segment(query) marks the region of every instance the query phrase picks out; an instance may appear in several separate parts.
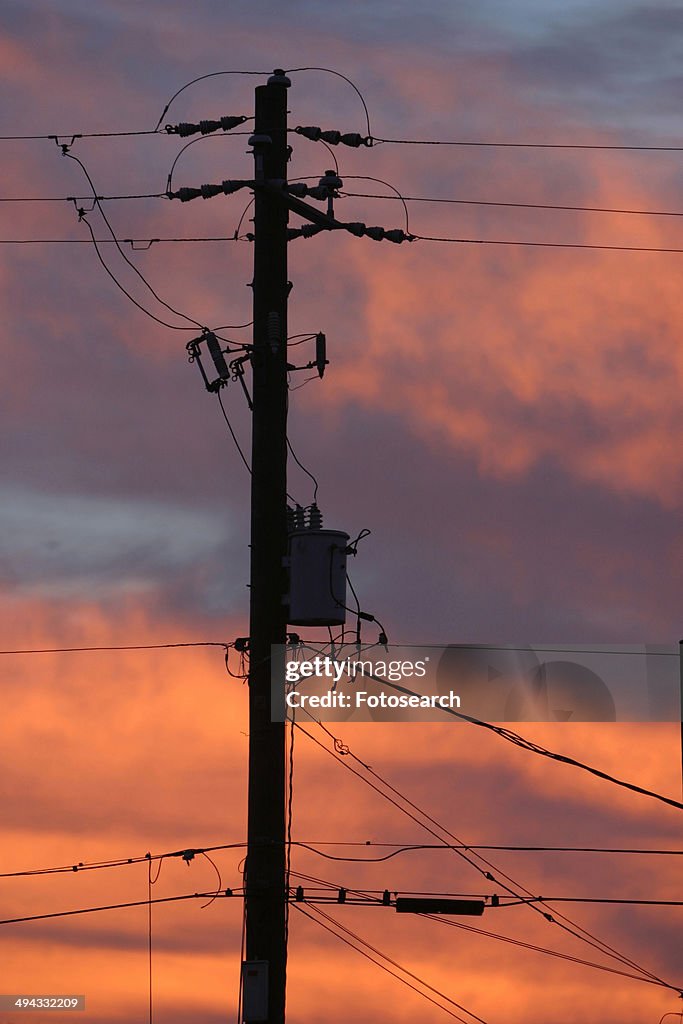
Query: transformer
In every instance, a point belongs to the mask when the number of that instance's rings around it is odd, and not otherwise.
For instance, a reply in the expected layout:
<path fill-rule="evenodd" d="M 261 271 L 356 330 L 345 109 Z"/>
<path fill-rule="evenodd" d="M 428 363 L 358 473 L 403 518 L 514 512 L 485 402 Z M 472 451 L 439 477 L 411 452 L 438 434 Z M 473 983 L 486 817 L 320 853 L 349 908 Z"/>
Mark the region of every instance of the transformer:
<path fill-rule="evenodd" d="M 349 536 L 346 532 L 317 528 L 294 528 L 289 535 L 289 601 L 288 624 L 307 626 L 335 626 L 344 624 L 346 617 L 346 567 Z"/>

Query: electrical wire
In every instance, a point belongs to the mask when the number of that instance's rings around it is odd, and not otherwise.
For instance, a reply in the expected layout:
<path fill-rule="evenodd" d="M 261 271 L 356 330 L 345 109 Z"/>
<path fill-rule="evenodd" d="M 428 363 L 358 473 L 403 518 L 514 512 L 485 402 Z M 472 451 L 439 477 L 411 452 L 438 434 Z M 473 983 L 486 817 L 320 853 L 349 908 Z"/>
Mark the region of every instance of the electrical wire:
<path fill-rule="evenodd" d="M 410 234 L 409 223 L 409 213 L 407 205 L 408 199 L 392 184 L 376 177 L 357 175 L 345 175 L 346 180 L 361 180 L 374 181 L 383 185 L 392 190 L 396 194 L 393 196 L 382 196 L 381 198 L 389 199 L 394 201 L 398 200 L 402 203 L 405 215 L 405 228 L 406 234 Z M 351 193 L 343 192 L 342 195 L 352 197 L 375 198 L 375 196 L 360 194 L 362 193 Z"/>
<path fill-rule="evenodd" d="M 90 196 L 67 196 L 65 197 L 0 197 L 0 203 L 38 203 L 42 202 L 55 203 L 70 203 L 93 198 Z M 166 193 L 149 193 L 145 194 L 134 194 L 103 196 L 96 196 L 100 202 L 111 201 L 134 200 L 155 198 L 167 199 Z"/>
<path fill-rule="evenodd" d="M 201 237 L 169 237 L 147 238 L 114 238 L 92 239 L 97 245 L 123 243 L 130 244 L 135 251 L 145 251 L 151 248 L 155 243 L 189 243 L 212 242 L 226 242 L 245 241 L 245 239 L 232 236 L 205 236 Z M 11 245 L 54 244 L 83 244 L 90 245 L 91 241 L 87 239 L 51 238 L 11 239 L 7 238 L 0 238 L 0 244 Z M 226 325 L 234 329 L 236 325 Z M 180 329 L 195 330 L 189 327 Z"/>
<path fill-rule="evenodd" d="M 299 467 L 312 481 L 314 485 L 313 498 L 313 504 L 317 504 L 317 497 L 319 488 L 319 484 L 317 479 L 312 472 L 307 469 L 300 461 L 295 452 L 288 435 L 286 439 L 287 446 L 295 462 Z"/>
<path fill-rule="evenodd" d="M 349 748 L 330 733 L 322 723 L 318 722 L 323 731 L 333 739 L 335 750 L 331 750 L 313 736 L 297 722 L 297 727 L 312 741 L 396 808 L 437 839 L 442 839 L 434 829 L 381 789 L 370 779 L 354 768 L 337 754 L 349 755 L 388 789 L 396 794 L 407 804 L 456 842 L 460 842 L 455 835 L 393 787 L 368 765 L 351 752 Z M 540 914 L 547 920 L 607 955 L 653 979 L 663 986 L 678 991 L 676 987 L 668 984 L 610 946 L 560 913 L 549 915 L 533 904 L 529 904 L 530 909 Z M 520 895 L 481 867 L 460 848 L 453 851 L 486 878 L 499 884 L 515 897 Z M 480 855 L 475 855 L 483 862 L 520 888 L 509 875 L 501 871 Z M 305 713 L 313 720 L 313 716 L 304 708 Z M 534 895 L 521 887 L 529 896 Z M 558 919 L 569 922 L 569 926 Z"/>
<path fill-rule="evenodd" d="M 545 947 L 540 946 L 461 922 L 457 922 L 440 916 L 427 914 L 420 914 L 419 916 L 447 926 L 453 927 L 500 941 L 519 947 L 561 959 L 604 972 L 651 984 L 658 984 L 647 978 L 581 958 Z"/>
<path fill-rule="evenodd" d="M 304 847 L 319 855 L 331 860 L 361 863 L 374 863 L 390 859 L 399 854 L 415 851 L 434 850 L 438 851 L 460 849 L 474 851 L 480 850 L 514 852 L 549 852 L 607 854 L 662 855 L 683 856 L 683 850 L 641 849 L 623 848 L 544 846 L 515 846 L 464 844 L 396 844 L 370 841 L 360 842 L 311 841 L 307 842 L 297 841 L 295 845 Z M 395 847 L 394 851 L 385 857 L 369 858 L 344 857 L 327 854 L 316 848 L 325 845 L 349 847 L 376 847 L 380 848 Z"/>
<path fill-rule="evenodd" d="M 353 863 L 380 863 L 406 851 L 444 851 L 463 850 L 470 851 L 487 850 L 514 852 L 555 852 L 673 856 L 683 856 L 682 850 L 569 847 L 497 846 L 465 844 L 396 844 L 371 842 L 325 841 L 314 840 L 306 841 L 291 839 L 291 845 L 305 849 L 329 860 Z M 128 866 L 149 861 L 157 861 L 212 852 L 244 848 L 247 844 L 243 842 L 168 852 L 160 854 L 129 857 L 92 862 L 77 862 L 65 865 L 0 873 L 0 879 L 80 872 Z M 327 845 L 338 847 L 397 847 L 389 856 L 376 858 L 343 857 L 326 853 L 318 848 Z M 23 653 L 44 653 L 40 652 L 18 652 Z"/>
<path fill-rule="evenodd" d="M 683 146 L 625 145 L 595 144 L 563 143 L 544 143 L 489 141 L 449 140 L 418 140 L 372 137 L 372 143 L 426 146 L 445 146 L 487 148 L 504 148 L 545 149 L 549 150 L 558 149 L 611 151 L 683 152 Z"/>
<path fill-rule="evenodd" d="M 294 728 L 295 708 L 292 712 L 289 741 L 287 789 L 286 823 L 285 842 L 285 890 L 288 895 L 290 888 L 292 841 L 294 770 L 294 756 L 295 734 Z M 285 904 L 285 973 L 287 964 L 289 937 L 289 914 L 290 900 L 288 898 Z"/>
<path fill-rule="evenodd" d="M 323 145 L 323 146 L 328 152 L 333 162 L 334 166 L 334 170 L 337 175 L 339 175 L 339 166 L 337 157 L 332 147 L 327 144 L 324 140 L 318 140 L 318 143 Z"/>
<path fill-rule="evenodd" d="M 212 866 L 217 876 L 218 882 L 218 886 L 215 893 L 211 897 L 208 902 L 202 905 L 200 909 L 203 909 L 212 904 L 219 895 L 222 888 L 222 881 L 220 871 L 214 860 L 209 855 L 206 851 L 202 850 L 200 853 Z M 162 860 L 160 863 L 159 872 L 161 869 L 161 865 L 163 862 Z"/>
<path fill-rule="evenodd" d="M 438 709 L 451 716 L 478 726 L 492 732 L 511 743 L 523 749 L 562 763 L 579 768 L 595 776 L 625 789 L 661 802 L 678 810 L 683 810 L 683 803 L 656 792 L 618 778 L 574 758 L 551 751 L 511 730 L 475 718 L 449 708 L 442 707 Z M 391 681 L 374 676 L 370 673 L 364 673 L 365 677 L 405 694 L 416 696 L 414 692 Z"/>
<path fill-rule="evenodd" d="M 574 243 L 539 241 L 530 241 L 503 239 L 484 239 L 413 235 L 411 240 L 447 243 L 533 247 L 568 249 L 602 250 L 607 251 L 663 253 L 678 254 L 683 253 L 683 248 L 667 247 L 615 245 L 587 243 Z"/>
<path fill-rule="evenodd" d="M 142 900 L 103 906 L 92 907 L 44 914 L 24 916 L 15 918 L 0 920 L 0 926 L 13 924 L 30 922 L 40 920 L 55 919 L 78 915 L 123 909 L 149 905 L 149 899 Z M 164 903 L 176 902 L 194 899 L 203 899 L 213 896 L 213 893 L 202 892 L 169 897 L 156 898 L 151 900 L 152 905 Z M 230 898 L 243 898 L 243 893 L 236 890 L 230 890 Z"/>
<path fill-rule="evenodd" d="M 252 197 L 243 210 L 236 227 L 233 236 L 235 240 L 245 240 L 244 236 L 240 236 L 240 230 L 245 217 L 248 212 L 254 204 L 254 198 Z"/>
<path fill-rule="evenodd" d="M 471 893 L 400 889 L 401 896 L 411 896 L 423 898 L 436 897 L 445 899 L 479 901 L 491 901 L 495 899 L 500 902 L 487 902 L 485 909 L 489 912 L 536 903 L 570 902 L 584 904 L 608 904 L 638 906 L 683 907 L 683 900 L 593 897 L 543 896 L 516 899 L 511 896 L 487 893 Z M 383 901 L 380 897 L 390 892 L 387 888 L 377 889 L 352 890 L 343 885 L 344 893 L 356 892 L 358 896 L 378 907 L 391 906 L 396 904 Z M 304 901 L 311 902 L 339 903 L 338 893 L 340 888 L 330 883 L 321 887 L 317 890 L 321 895 L 317 897 L 304 894 Z M 333 895 L 332 901 L 322 895 L 325 891 Z M 420 914 L 417 916 L 430 916 L 427 914 Z"/>
<path fill-rule="evenodd" d="M 236 447 L 242 461 L 246 467 L 250 475 L 252 475 L 252 470 L 234 431 L 224 406 L 220 390 L 216 392 L 221 411 L 233 441 Z"/>
<path fill-rule="evenodd" d="M 203 135 L 191 140 L 184 145 L 176 155 L 167 176 L 166 189 L 165 196 L 172 191 L 172 179 L 175 168 L 180 158 L 187 149 L 197 143 L 205 141 L 209 139 L 224 139 L 233 136 L 253 135 L 251 131 L 232 131 L 217 134 Z M 253 120 L 252 116 L 244 120 Z"/>
<path fill-rule="evenodd" d="M 171 106 L 178 96 L 188 88 L 197 83 L 204 80 L 215 77 L 229 75 L 260 76 L 270 75 L 272 72 L 260 71 L 246 71 L 227 70 L 209 73 L 199 76 L 186 83 L 172 95 L 164 107 L 153 132 L 145 133 L 152 134 L 159 132 L 161 123 Z"/>
<path fill-rule="evenodd" d="M 219 851 L 238 849 L 246 847 L 248 843 L 241 843 L 224 844 L 200 848 L 191 848 L 154 855 L 148 854 L 141 856 L 123 858 L 92 862 L 80 862 L 52 867 L 0 873 L 0 879 L 7 878 L 28 877 L 66 873 L 81 873 L 85 871 L 114 868 L 149 862 L 161 862 L 167 859 L 181 858 L 189 863 L 196 855 Z"/>
<path fill-rule="evenodd" d="M 85 176 L 92 191 L 94 203 L 103 219 L 106 226 L 115 242 L 118 251 L 126 263 L 158 302 L 170 312 L 194 325 L 201 330 L 203 325 L 192 317 L 177 309 L 161 298 L 139 269 L 128 257 L 116 239 L 116 235 L 97 197 L 97 191 L 90 175 L 84 163 L 77 157 L 67 152 L 65 156 L 79 165 Z M 79 219 L 85 219 L 82 215 L 79 210 Z"/>
<path fill-rule="evenodd" d="M 193 642 L 135 645 L 74 647 L 60 648 L 26 649 L 0 650 L 0 656 L 5 655 L 9 656 L 20 655 L 48 654 L 96 652 L 134 651 L 200 647 L 220 647 L 228 650 L 234 644 L 222 642 L 197 641 Z"/>
<path fill-rule="evenodd" d="M 303 67 L 301 68 L 286 69 L 286 74 L 310 71 L 317 71 L 331 74 L 342 79 L 350 85 L 356 93 L 360 100 L 364 110 L 367 127 L 367 133 L 369 138 L 371 135 L 370 118 L 366 102 L 361 92 L 352 80 L 338 71 L 323 67 Z"/>
<path fill-rule="evenodd" d="M 303 334 L 289 335 L 287 339 L 287 344 L 288 348 L 297 346 L 316 338 L 316 333 L 301 333 Z M 292 340 L 294 339 L 301 339 L 299 340 Z"/>
<path fill-rule="evenodd" d="M 556 911 L 554 916 L 546 913 L 530 903 L 530 908 L 558 927 L 603 953 L 638 971 L 666 987 L 667 983 L 615 949 L 568 917 Z M 362 766 L 383 785 L 449 837 L 457 842 L 461 842 L 454 834 L 403 794 L 347 748 L 345 750 L 326 728 L 320 723 L 323 731 L 335 741 L 335 751 L 348 754 Z M 494 865 L 490 860 L 480 854 L 475 854 L 476 858 L 489 868 L 495 871 L 515 887 L 514 889 L 497 879 L 489 871 L 483 869 L 465 853 L 455 852 L 487 879 L 499 883 L 512 895 L 519 895 L 514 891 L 519 888 L 530 898 L 533 894 L 525 887 L 518 884 L 510 875 Z M 441 838 L 433 829 L 427 826 L 385 793 L 385 798 L 436 838 Z M 365 780 L 372 788 L 376 788 L 369 780 Z M 354 771 L 360 778 L 364 776 Z"/>
<path fill-rule="evenodd" d="M 462 199 L 439 197 L 409 196 L 402 195 L 390 196 L 379 194 L 349 192 L 345 190 L 339 193 L 345 197 L 377 199 L 395 201 L 400 198 L 405 203 L 413 202 L 417 203 L 450 204 L 473 206 L 498 207 L 543 210 L 579 212 L 589 212 L 613 214 L 638 215 L 658 217 L 683 217 L 683 211 L 646 210 L 627 208 L 612 208 L 589 206 L 549 204 L 522 202 L 495 201 Z M 346 175 L 345 178 L 359 177 Z"/>
<path fill-rule="evenodd" d="M 660 984 L 654 980 L 581 958 L 565 953 L 503 935 L 447 918 L 431 914 L 421 913 L 416 916 L 511 944 L 523 948 L 551 956 L 608 973 L 651 984 Z M 378 906 L 386 906 L 384 899 L 373 899 L 372 892 L 344 888 L 345 893 L 368 898 L 364 903 L 351 905 Z M 339 893 L 343 887 L 326 879 L 322 879 L 297 873 L 304 880 L 311 881 L 337 893 L 337 903 Z M 375 890 L 385 896 L 387 890 Z M 305 897 L 304 902 L 308 903 L 309 897 Z M 349 901 L 346 895 L 345 902 Z"/>
<path fill-rule="evenodd" d="M 314 913 L 310 914 L 298 904 L 293 904 L 296 910 L 315 923 L 399 981 L 450 1016 L 464 1024 L 468 1024 L 465 1019 L 422 991 L 399 974 L 394 972 L 379 960 L 376 959 L 362 947 L 372 948 L 369 944 L 359 938 L 356 940 L 363 945 L 356 945 L 348 938 L 323 921 L 319 917 L 325 917 L 343 931 L 347 931 L 340 924 L 317 908 L 311 907 Z M 432 991 L 436 991 L 445 1001 L 454 1002 L 417 977 L 418 982 Z M 380 953 L 378 955 L 390 962 L 394 962 Z M 418 977 L 402 968 L 408 976 Z M 482 1019 L 475 1016 L 475 1020 L 481 1021 Z"/>
<path fill-rule="evenodd" d="M 152 1024 L 153 1018 L 153 943 L 152 920 L 152 887 L 158 879 L 163 861 L 160 861 L 156 877 L 152 880 L 152 867 L 151 854 L 148 853 L 148 951 L 148 1008 L 149 1024 Z"/>
<path fill-rule="evenodd" d="M 185 331 L 188 330 L 195 330 L 196 328 L 182 326 L 171 324 L 161 319 L 151 312 L 139 302 L 134 297 L 120 282 L 111 270 L 102 256 L 92 227 L 86 216 L 81 216 L 81 221 L 86 227 L 90 235 L 99 261 L 105 271 L 117 288 L 142 312 L 151 319 L 160 325 L 169 329 Z M 122 251 L 118 245 L 117 246 L 120 252 Z"/>
<path fill-rule="evenodd" d="M 413 240 L 456 244 L 495 245 L 514 247 L 541 247 L 561 249 L 578 249 L 619 252 L 639 252 L 646 253 L 679 254 L 683 253 L 683 248 L 671 247 L 612 245 L 606 244 L 551 242 L 513 239 L 489 239 L 445 237 L 412 235 Z M 247 236 L 238 233 L 229 236 L 166 237 L 152 238 L 121 238 L 91 239 L 98 244 L 123 242 L 146 249 L 157 243 L 249 242 L 253 240 Z M 87 239 L 52 238 L 36 238 L 26 239 L 0 238 L 0 244 L 13 245 L 48 244 L 91 244 Z M 313 375 L 301 384 L 289 389 L 293 391 L 301 387 L 310 380 L 317 379 L 317 375 Z M 237 230 L 248 210 L 248 206 L 244 211 Z M 81 220 L 86 223 L 86 217 Z"/>
<path fill-rule="evenodd" d="M 65 133 L 41 135 L 30 134 L 24 135 L 10 135 L 0 136 L 0 141 L 33 140 L 41 140 L 56 141 L 59 145 L 59 139 L 71 138 L 72 142 L 78 139 L 89 138 L 103 138 L 137 136 L 146 136 L 159 134 L 156 128 L 155 130 L 122 131 L 106 132 L 89 132 L 73 133 L 69 132 Z"/>

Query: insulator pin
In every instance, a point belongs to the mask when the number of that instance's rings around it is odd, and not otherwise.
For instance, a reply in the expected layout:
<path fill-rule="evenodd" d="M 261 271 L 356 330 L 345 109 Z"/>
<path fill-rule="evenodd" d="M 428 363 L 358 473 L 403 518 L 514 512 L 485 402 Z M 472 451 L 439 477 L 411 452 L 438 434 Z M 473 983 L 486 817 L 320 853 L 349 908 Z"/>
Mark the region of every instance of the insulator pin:
<path fill-rule="evenodd" d="M 313 530 L 321 530 L 323 526 L 323 514 L 315 502 L 308 508 L 308 529 Z"/>

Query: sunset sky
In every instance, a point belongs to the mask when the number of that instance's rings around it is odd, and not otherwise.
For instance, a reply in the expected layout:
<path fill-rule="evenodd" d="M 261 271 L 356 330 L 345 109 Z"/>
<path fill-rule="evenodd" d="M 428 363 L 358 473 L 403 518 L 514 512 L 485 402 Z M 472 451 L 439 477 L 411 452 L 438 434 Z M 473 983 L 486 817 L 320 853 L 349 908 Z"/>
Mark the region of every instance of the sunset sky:
<path fill-rule="evenodd" d="M 375 138 L 642 147 L 637 149 L 382 145 L 335 151 L 346 192 L 387 196 L 336 200 L 339 218 L 405 229 L 405 213 L 395 194 L 465 200 L 459 204 L 408 203 L 411 232 L 479 242 L 382 244 L 339 232 L 291 242 L 289 334 L 326 332 L 330 364 L 324 378 L 290 394 L 290 437 L 300 460 L 316 475 L 326 526 L 367 536 L 349 570 L 364 607 L 381 619 L 393 643 L 677 644 L 681 634 L 683 354 L 682 254 L 480 243 L 551 242 L 683 250 L 683 153 L 646 147 L 681 147 L 683 7 L 625 0 L 426 0 L 422 3 L 179 2 L 8 1 L 0 17 L 2 136 L 153 130 L 172 93 L 193 78 L 224 69 L 265 73 L 208 78 L 181 93 L 161 124 L 253 113 L 253 90 L 275 68 L 333 68 L 362 91 Z M 71 202 L 0 202 L 3 375 L 0 528 L 0 646 L 3 650 L 230 641 L 247 633 L 249 476 L 184 347 L 196 332 L 164 328 L 135 308 L 106 275 Z M 2 656 L 0 874 L 246 841 L 247 688 L 227 675 L 220 647 L 115 652 Z M 457 724 L 344 723 L 333 728 L 359 758 L 467 844 L 681 849 L 680 812 Z M 335 907 L 336 919 L 489 1024 L 653 1024 L 682 1006 L 676 992 L 382 908 Z M 0 993 L 86 994 L 85 1022 L 148 1021 L 147 907 L 0 926 Z M 164 904 L 153 910 L 155 1022 L 235 1020 L 242 902 Z M 296 1022 L 438 1021 L 446 1015 L 297 913 L 290 921 L 288 1020 Z M 309 741 L 296 735 L 293 838 L 311 844 L 436 842 Z M 253 246 L 232 241 L 155 244 L 128 256 L 161 297 L 203 325 L 250 322 Z M 500 851 L 485 856 L 537 895 L 675 900 L 682 897 L 676 856 Z M 681 799 L 680 734 L 677 724 L 520 725 L 525 736 L 639 785 Z M 294 871 L 349 888 L 490 893 L 496 888 L 451 851 L 413 851 L 367 867 L 294 849 Z M 0 920 L 147 899 L 147 864 L 35 877 L 0 877 Z M 665 981 L 682 986 L 680 908 L 557 904 L 573 921 Z M 72 149 L 103 196 L 162 193 L 181 140 L 159 134 L 75 140 Z M 160 198 L 108 201 L 106 211 L 119 238 L 232 237 L 249 197 L 242 193 L 183 205 Z M 88 196 L 83 170 L 46 139 L 2 141 L 2 199 Z M 315 69 L 291 72 L 290 123 L 368 134 L 360 98 L 342 78 Z M 174 167 L 174 188 L 252 175 L 246 135 L 219 135 L 191 146 Z M 489 910 L 476 927 L 604 965 L 620 966 L 525 908 Z M 165 859 L 154 896 L 213 891 L 219 882 L 210 862 Z M 164 321 L 187 326 L 153 297 L 111 245 L 101 246 L 110 270 L 141 304 Z M 324 147 L 293 134 L 290 177 L 319 176 L 333 163 Z M 250 414 L 237 384 L 224 390 L 227 411 L 247 452 Z M 240 887 L 243 848 L 212 853 L 225 886 Z M 494 206 L 495 202 L 650 211 L 648 215 Z M 288 488 L 305 505 L 313 498 L 311 480 L 293 464 Z M 388 851 L 320 845 L 328 855 L 371 857 Z M 10 239 L 73 239 L 75 244 L 7 244 Z M 108 232 L 96 209 L 87 218 L 99 239 Z M 26 1018 L 0 1010 L 0 1024 Z M 224 334 L 248 342 L 248 329 Z"/>

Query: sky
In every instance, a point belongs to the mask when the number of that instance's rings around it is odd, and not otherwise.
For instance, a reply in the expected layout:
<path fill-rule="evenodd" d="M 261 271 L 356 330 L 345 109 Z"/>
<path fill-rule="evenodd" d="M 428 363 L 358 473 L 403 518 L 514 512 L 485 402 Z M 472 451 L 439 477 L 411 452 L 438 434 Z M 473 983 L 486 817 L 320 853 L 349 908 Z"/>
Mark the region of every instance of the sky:
<path fill-rule="evenodd" d="M 277 66 L 291 70 L 290 124 L 368 133 L 361 91 L 375 139 L 627 146 L 633 150 L 379 144 L 334 151 L 346 194 L 335 206 L 343 219 L 405 229 L 405 212 L 396 195 L 458 199 L 459 204 L 407 203 L 411 233 L 477 241 L 391 243 L 333 233 L 290 243 L 290 334 L 326 332 L 330 363 L 324 378 L 290 394 L 290 438 L 301 462 L 316 475 L 325 525 L 355 535 L 368 528 L 350 573 L 363 605 L 383 623 L 393 644 L 676 644 L 680 636 L 683 371 L 679 253 L 521 245 L 543 242 L 682 250 L 681 153 L 646 147 L 681 147 L 681 5 L 604 0 L 312 4 L 147 2 L 7 2 L 0 16 L 2 136 L 153 130 L 169 98 L 188 81 L 219 70 L 263 72 L 207 78 L 181 92 L 161 124 L 253 113 L 253 89 Z M 134 306 L 106 273 L 71 202 L 0 202 L 0 285 L 5 389 L 0 407 L 0 650 L 232 641 L 247 632 L 249 479 L 218 409 L 184 350 L 194 332 L 161 326 Z M 247 689 L 227 675 L 220 647 L 2 656 L 0 874 L 245 841 Z M 468 844 L 680 849 L 679 812 L 456 724 L 344 723 L 335 727 L 354 753 Z M 416 918 L 387 922 L 388 910 L 334 908 L 335 918 L 487 1022 L 649 1024 L 681 1006 L 666 989 Z M 147 906 L 0 926 L 1 991 L 84 992 L 95 1024 L 148 1019 Z M 236 1013 L 242 902 L 161 904 L 153 913 L 155 1021 L 178 1024 L 192 1014 L 212 1024 Z M 289 1021 L 438 1020 L 445 1015 L 297 912 L 290 921 Z M 299 733 L 295 759 L 294 835 L 300 842 L 429 843 L 430 836 Z M 252 248 L 247 241 L 154 244 L 126 255 L 162 299 L 203 325 L 248 323 Z M 497 867 L 539 895 L 676 900 L 675 856 L 491 852 Z M 518 728 L 536 742 L 673 797 L 680 797 L 680 730 L 672 723 L 532 724 Z M 295 871 L 347 887 L 489 893 L 491 884 L 454 854 L 417 850 L 368 867 L 297 849 Z M 112 869 L 0 880 L 2 919 L 148 899 L 146 863 Z M 658 976 L 681 985 L 679 908 L 568 904 L 571 919 Z M 163 193 L 181 141 L 163 133 L 77 140 L 71 146 L 101 196 Z M 239 194 L 185 204 L 150 198 L 107 202 L 104 210 L 120 239 L 233 236 L 249 197 Z M 2 140 L 2 199 L 89 196 L 85 170 L 45 140 Z M 251 175 L 247 135 L 220 135 L 192 144 L 174 166 L 174 188 Z M 605 956 L 522 907 L 486 912 L 481 928 L 606 965 Z M 212 864 L 166 859 L 154 891 L 162 897 L 216 889 Z M 178 328 L 188 323 L 159 303 L 110 243 L 100 250 L 113 275 L 148 311 Z M 321 176 L 334 159 L 321 145 L 294 135 L 290 177 Z M 249 412 L 237 384 L 223 391 L 230 421 L 248 453 Z M 224 886 L 240 887 L 242 847 L 213 854 Z M 291 464 L 290 490 L 303 505 L 312 501 L 312 480 Z M 534 209 L 495 202 L 650 211 L 642 214 Z M 108 229 L 95 209 L 86 216 L 99 239 Z M 8 239 L 50 239 L 74 244 L 9 244 Z M 234 327 L 225 336 L 247 342 L 249 329 Z"/>

